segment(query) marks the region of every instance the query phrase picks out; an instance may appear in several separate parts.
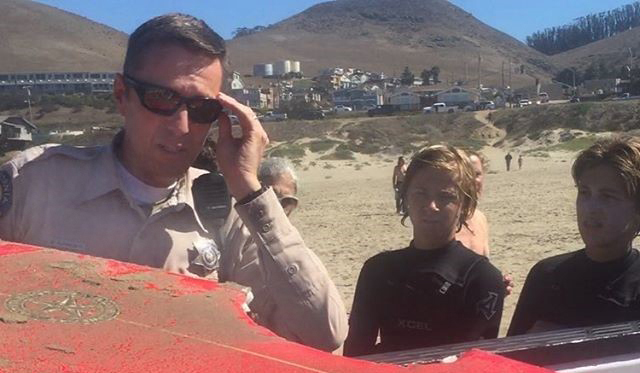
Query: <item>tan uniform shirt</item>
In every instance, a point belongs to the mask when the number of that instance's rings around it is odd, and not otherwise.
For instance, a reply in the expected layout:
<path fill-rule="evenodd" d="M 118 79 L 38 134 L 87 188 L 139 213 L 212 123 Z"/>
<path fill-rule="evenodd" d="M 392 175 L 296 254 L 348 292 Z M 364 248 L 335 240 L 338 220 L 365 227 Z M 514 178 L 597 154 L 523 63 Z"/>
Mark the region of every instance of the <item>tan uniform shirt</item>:
<path fill-rule="evenodd" d="M 0 201 L 0 239 L 60 249 L 159 268 L 190 275 L 205 275 L 251 287 L 254 298 L 249 307 L 258 314 L 258 321 L 283 337 L 320 349 L 331 350 L 337 348 L 345 338 L 347 330 L 346 312 L 338 292 L 318 257 L 306 246 L 298 232 L 290 223 L 271 189 L 244 205 L 236 205 L 226 220 L 222 221 L 213 229 L 207 230 L 196 214 L 191 189 L 192 181 L 206 171 L 190 168 L 167 199 L 153 206 L 150 213 L 141 208 L 125 193 L 116 169 L 116 159 L 112 146 L 83 148 L 64 146 L 31 148 L 0 168 L 0 185 L 3 189 Z M 212 251 L 221 255 L 218 268 L 205 268 L 196 263 Z"/>

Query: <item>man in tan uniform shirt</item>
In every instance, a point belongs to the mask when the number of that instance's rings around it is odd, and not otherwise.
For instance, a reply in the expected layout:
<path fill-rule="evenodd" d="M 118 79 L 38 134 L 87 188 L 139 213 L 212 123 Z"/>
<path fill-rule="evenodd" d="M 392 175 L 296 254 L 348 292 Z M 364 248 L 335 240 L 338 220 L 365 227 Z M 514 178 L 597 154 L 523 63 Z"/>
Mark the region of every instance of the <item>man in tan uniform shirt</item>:
<path fill-rule="evenodd" d="M 114 94 L 118 109 L 124 119 L 124 129 L 109 146 L 82 148 L 63 146 L 39 147 L 28 150 L 4 165 L 0 171 L 2 194 L 0 201 L 0 239 L 56 248 L 160 268 L 183 274 L 213 277 L 251 287 L 254 299 L 249 305 L 259 322 L 285 338 L 325 350 L 337 349 L 345 338 L 347 326 L 345 309 L 338 292 L 319 259 L 304 243 L 298 232 L 290 223 L 272 189 L 261 187 L 256 173 L 268 138 L 253 111 L 220 92 L 223 79 L 224 41 L 202 21 L 190 16 L 173 14 L 154 18 L 141 26 L 130 36 L 123 74 L 118 74 L 114 83 Z M 217 117 L 219 129 L 217 159 L 230 194 L 238 201 L 226 218 L 205 220 L 197 214 L 192 188 L 195 179 L 206 171 L 189 167 L 199 152 L 213 122 Z M 240 118 L 241 138 L 232 137 L 230 119 L 222 107 Z"/>

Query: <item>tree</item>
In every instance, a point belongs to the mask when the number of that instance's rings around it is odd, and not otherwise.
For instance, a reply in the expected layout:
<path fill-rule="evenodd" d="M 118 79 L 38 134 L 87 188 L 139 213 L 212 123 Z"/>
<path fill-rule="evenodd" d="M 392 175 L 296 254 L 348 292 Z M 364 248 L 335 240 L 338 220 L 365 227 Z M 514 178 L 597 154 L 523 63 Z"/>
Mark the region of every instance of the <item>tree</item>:
<path fill-rule="evenodd" d="M 431 74 L 433 78 L 434 83 L 438 83 L 440 82 L 439 77 L 439 75 L 441 71 L 439 67 L 437 66 L 433 66 L 431 69 Z"/>
<path fill-rule="evenodd" d="M 430 83 L 430 78 L 432 77 L 432 73 L 431 70 L 424 69 L 421 73 L 422 85 L 429 85 Z"/>
<path fill-rule="evenodd" d="M 401 83 L 402 85 L 406 85 L 408 86 L 413 85 L 415 78 L 414 74 L 410 71 L 408 66 L 406 66 L 402 74 L 401 75 Z"/>

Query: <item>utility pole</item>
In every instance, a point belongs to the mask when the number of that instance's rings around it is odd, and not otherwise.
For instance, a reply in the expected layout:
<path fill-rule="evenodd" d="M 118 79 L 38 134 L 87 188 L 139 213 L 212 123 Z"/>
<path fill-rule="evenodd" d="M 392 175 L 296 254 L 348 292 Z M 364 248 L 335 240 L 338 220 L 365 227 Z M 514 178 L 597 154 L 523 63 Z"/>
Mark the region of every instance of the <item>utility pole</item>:
<path fill-rule="evenodd" d="M 509 86 L 510 90 L 512 86 L 512 66 L 511 57 L 509 57 Z"/>
<path fill-rule="evenodd" d="M 466 60 L 464 64 L 465 68 L 465 72 L 464 79 L 465 85 L 467 84 L 468 80 L 468 64 Z"/>
<path fill-rule="evenodd" d="M 33 120 L 31 102 L 31 86 L 24 86 L 23 89 L 25 89 L 27 92 L 27 100 L 29 111 L 29 117 L 30 123 L 34 124 L 33 123 Z"/>
<path fill-rule="evenodd" d="M 481 77 L 480 73 L 481 69 L 481 60 L 482 60 L 480 55 L 478 55 L 478 64 L 477 73 L 478 87 L 477 87 L 480 91 L 481 87 Z"/>

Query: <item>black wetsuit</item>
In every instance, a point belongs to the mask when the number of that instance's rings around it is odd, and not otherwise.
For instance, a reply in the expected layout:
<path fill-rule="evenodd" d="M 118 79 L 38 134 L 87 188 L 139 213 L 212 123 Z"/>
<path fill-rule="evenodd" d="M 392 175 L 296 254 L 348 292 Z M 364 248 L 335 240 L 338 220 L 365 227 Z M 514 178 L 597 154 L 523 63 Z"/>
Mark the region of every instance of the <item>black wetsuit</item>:
<path fill-rule="evenodd" d="M 499 329 L 505 289 L 500 271 L 490 264 L 486 258 L 466 248 L 457 240 L 447 246 L 433 250 L 422 250 L 411 247 L 399 250 L 380 253 L 365 262 L 359 276 L 349 323 L 351 327 L 343 349 L 346 356 L 353 356 L 454 343 L 496 337 Z M 375 346 L 379 330 L 381 343 Z"/>
<path fill-rule="evenodd" d="M 640 253 L 634 249 L 621 259 L 604 263 L 595 262 L 589 259 L 584 249 L 574 252 L 547 258 L 537 263 L 531 270 L 526 280 L 507 334 L 514 335 L 527 333 L 537 323 L 533 331 L 551 330 L 565 328 L 591 326 L 603 324 L 636 320 L 640 319 Z"/>

